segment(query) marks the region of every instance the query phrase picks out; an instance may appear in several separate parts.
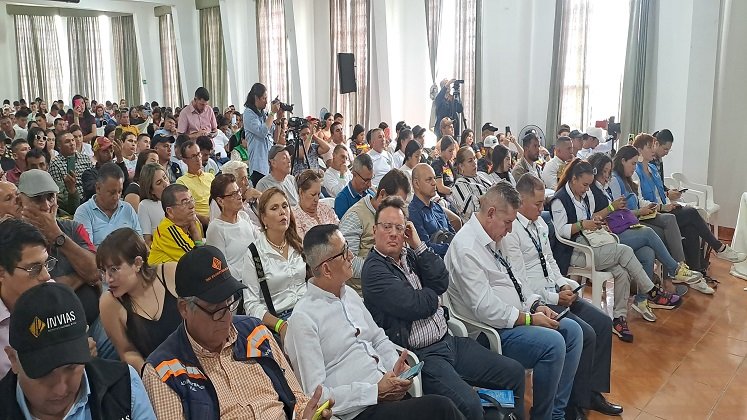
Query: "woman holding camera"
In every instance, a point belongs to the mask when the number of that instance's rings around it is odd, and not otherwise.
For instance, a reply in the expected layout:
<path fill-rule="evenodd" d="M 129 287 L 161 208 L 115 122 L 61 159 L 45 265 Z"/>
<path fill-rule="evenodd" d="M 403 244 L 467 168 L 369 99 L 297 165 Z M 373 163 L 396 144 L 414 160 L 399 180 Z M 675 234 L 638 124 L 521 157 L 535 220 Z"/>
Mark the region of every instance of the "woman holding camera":
<path fill-rule="evenodd" d="M 280 101 L 274 101 L 271 105 L 271 111 L 266 114 L 265 109 L 268 103 L 267 89 L 262 83 L 255 83 L 249 92 L 245 101 L 244 122 L 244 129 L 247 145 L 248 164 L 252 171 L 250 178 L 254 186 L 266 175 L 269 174 L 268 152 L 273 143 L 273 136 L 276 128 L 274 123 L 276 114 L 280 111 Z"/>

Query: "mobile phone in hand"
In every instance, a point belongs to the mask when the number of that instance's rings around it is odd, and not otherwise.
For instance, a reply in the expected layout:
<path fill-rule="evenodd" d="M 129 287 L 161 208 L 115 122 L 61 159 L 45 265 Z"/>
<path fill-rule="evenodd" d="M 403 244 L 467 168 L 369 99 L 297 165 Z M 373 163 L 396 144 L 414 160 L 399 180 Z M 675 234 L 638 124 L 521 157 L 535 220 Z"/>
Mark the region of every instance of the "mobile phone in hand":
<path fill-rule="evenodd" d="M 321 405 L 319 407 L 312 418 L 312 420 L 320 420 L 322 417 L 323 411 L 328 408 L 329 408 L 330 402 L 331 401 L 327 400 Z"/>
<path fill-rule="evenodd" d="M 580 290 L 586 286 L 586 282 L 585 282 L 583 283 L 582 283 L 576 288 L 572 291 L 574 294 L 578 292 Z"/>
<path fill-rule="evenodd" d="M 401 373 L 398 377 L 398 378 L 406 380 L 409 380 L 413 378 L 419 374 L 425 362 L 421 361 L 406 371 Z"/>
<path fill-rule="evenodd" d="M 562 319 L 566 316 L 567 316 L 570 310 L 570 307 L 569 307 L 567 308 L 566 308 L 555 317 L 556 322 L 557 321 L 559 321 Z"/>

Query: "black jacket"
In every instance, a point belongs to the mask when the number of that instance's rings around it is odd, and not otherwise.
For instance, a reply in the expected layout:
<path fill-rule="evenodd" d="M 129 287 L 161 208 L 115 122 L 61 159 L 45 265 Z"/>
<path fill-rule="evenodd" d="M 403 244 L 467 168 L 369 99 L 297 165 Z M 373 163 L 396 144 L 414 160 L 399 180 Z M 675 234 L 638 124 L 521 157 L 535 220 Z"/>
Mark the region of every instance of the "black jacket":
<path fill-rule="evenodd" d="M 369 254 L 363 266 L 361 278 L 364 302 L 376 323 L 384 330 L 391 341 L 400 346 L 410 348 L 408 340 L 413 322 L 433 315 L 439 308 L 439 296 L 447 291 L 449 283 L 449 275 L 443 260 L 429 248 L 418 256 L 412 249 L 407 249 L 407 262 L 409 267 L 419 277 L 422 287 L 421 291 L 414 289 L 401 269 L 374 249 Z"/>
<path fill-rule="evenodd" d="M 128 365 L 122 362 L 95 358 L 85 365 L 85 371 L 89 382 L 91 393 L 88 402 L 93 419 L 120 420 L 131 419 L 131 393 L 130 374 Z M 10 371 L 0 382 L 0 419 L 7 420 L 23 420 L 24 417 L 16 400 L 16 393 L 17 375 Z"/>

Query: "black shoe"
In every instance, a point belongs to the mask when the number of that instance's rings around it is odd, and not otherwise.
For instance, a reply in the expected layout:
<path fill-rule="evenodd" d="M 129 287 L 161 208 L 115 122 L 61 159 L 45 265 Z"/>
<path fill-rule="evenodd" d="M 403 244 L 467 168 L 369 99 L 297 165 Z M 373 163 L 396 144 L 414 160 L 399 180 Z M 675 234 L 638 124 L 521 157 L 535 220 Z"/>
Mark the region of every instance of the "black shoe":
<path fill-rule="evenodd" d="M 566 407 L 565 414 L 565 420 L 587 420 L 587 416 L 582 408 L 570 405 Z"/>
<path fill-rule="evenodd" d="M 608 402 L 602 394 L 594 392 L 596 393 L 592 393 L 590 404 L 590 410 L 593 410 L 609 416 L 619 416 L 623 411 L 623 407 L 619 405 Z"/>

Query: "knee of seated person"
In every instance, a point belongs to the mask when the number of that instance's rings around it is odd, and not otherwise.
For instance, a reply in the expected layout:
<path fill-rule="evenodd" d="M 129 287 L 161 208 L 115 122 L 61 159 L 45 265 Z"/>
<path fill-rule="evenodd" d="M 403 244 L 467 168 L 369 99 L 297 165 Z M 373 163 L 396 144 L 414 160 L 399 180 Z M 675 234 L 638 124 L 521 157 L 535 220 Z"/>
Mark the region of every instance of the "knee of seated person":
<path fill-rule="evenodd" d="M 423 411 L 423 415 L 435 419 L 451 419 L 454 413 L 459 412 L 459 410 L 453 402 L 447 397 L 440 395 L 430 394 L 418 398 L 418 401 L 421 403 Z"/>
<path fill-rule="evenodd" d="M 564 341 L 578 341 L 583 339 L 583 331 L 581 327 L 577 322 L 572 319 L 568 318 L 564 318 L 559 321 L 559 328 L 565 331 Z"/>

